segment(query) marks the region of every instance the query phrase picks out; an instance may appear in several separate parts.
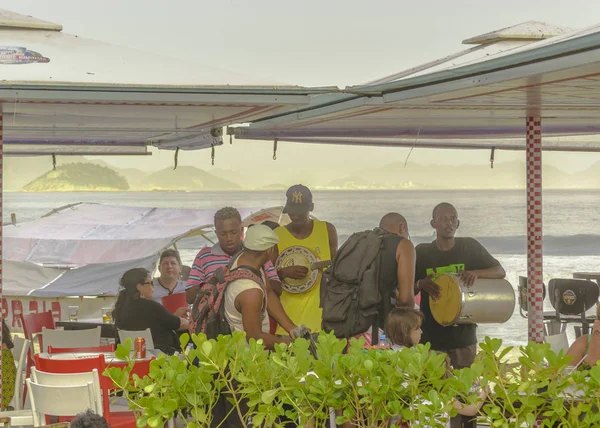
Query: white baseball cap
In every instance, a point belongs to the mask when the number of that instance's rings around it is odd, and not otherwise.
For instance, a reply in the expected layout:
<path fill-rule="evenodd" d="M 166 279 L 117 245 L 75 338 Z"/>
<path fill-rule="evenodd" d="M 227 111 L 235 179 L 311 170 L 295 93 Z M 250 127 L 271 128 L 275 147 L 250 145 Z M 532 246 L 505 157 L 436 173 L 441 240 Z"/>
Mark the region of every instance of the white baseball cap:
<path fill-rule="evenodd" d="M 269 227 L 265 225 L 255 225 L 247 229 L 243 245 L 245 248 L 255 251 L 266 251 L 279 243 L 279 238 L 275 232 Z"/>

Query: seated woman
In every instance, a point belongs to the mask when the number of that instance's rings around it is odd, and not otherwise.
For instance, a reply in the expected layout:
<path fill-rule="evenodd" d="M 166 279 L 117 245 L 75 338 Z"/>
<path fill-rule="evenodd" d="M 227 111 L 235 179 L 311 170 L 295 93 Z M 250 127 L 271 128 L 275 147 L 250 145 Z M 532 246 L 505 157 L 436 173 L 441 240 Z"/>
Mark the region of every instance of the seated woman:
<path fill-rule="evenodd" d="M 600 320 L 596 320 L 593 325 L 591 334 L 580 336 L 571 346 L 565 355 L 573 357 L 572 358 L 569 365 L 578 367 L 585 364 L 593 367 L 600 359 Z"/>
<path fill-rule="evenodd" d="M 398 307 L 391 310 L 386 318 L 385 327 L 386 336 L 391 345 L 392 350 L 399 351 L 416 345 L 420 343 L 422 332 L 421 327 L 423 319 L 423 314 L 416 309 L 404 307 Z M 487 398 L 487 392 L 480 388 L 477 405 L 466 405 L 455 398 L 452 403 L 453 407 L 457 409 L 459 415 L 468 416 L 476 416 Z M 450 362 L 447 356 L 446 362 L 449 374 L 450 372 Z"/>
<path fill-rule="evenodd" d="M 4 411 L 9 410 L 9 404 L 14 396 L 15 390 L 16 368 L 13 355 L 11 351 L 14 346 L 11 336 L 11 333 L 4 319 L 2 319 L 2 366 L 1 370 L 2 378 L 2 401 L 1 410 Z"/>
<path fill-rule="evenodd" d="M 126 272 L 120 280 L 120 290 L 112 314 L 116 328 L 124 330 L 143 330 L 150 328 L 155 348 L 159 349 L 168 354 L 172 354 L 179 349 L 178 337 L 175 331 L 187 330 L 189 326 L 189 321 L 172 314 L 160 304 L 153 300 L 154 286 L 148 271 L 143 268 L 134 268 Z"/>

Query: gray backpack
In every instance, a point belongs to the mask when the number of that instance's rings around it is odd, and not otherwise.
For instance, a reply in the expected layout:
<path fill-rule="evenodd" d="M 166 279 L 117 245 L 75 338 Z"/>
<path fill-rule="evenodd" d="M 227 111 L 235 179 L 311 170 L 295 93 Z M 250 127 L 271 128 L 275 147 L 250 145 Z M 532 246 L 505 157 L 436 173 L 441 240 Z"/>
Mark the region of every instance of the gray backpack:
<path fill-rule="evenodd" d="M 349 237 L 347 241 L 340 247 L 330 268 L 324 272 L 321 287 L 321 307 L 323 311 L 322 329 L 327 332 L 333 331 L 337 338 L 349 338 L 367 331 L 371 328 L 377 332 L 379 310 L 382 301 L 388 301 L 380 290 L 380 254 L 383 247 L 383 237 L 387 234 L 379 228 L 371 231 L 358 232 Z M 374 345 L 378 339 L 378 334 L 373 334 Z"/>

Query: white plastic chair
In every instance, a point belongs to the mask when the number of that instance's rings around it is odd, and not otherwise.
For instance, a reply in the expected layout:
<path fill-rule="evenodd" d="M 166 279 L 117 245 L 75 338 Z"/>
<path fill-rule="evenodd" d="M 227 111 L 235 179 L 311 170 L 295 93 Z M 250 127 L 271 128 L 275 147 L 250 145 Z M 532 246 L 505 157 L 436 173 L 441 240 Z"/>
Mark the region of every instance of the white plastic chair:
<path fill-rule="evenodd" d="M 33 426 L 38 427 L 45 424 L 45 416 L 75 416 L 90 409 L 95 412 L 99 412 L 96 406 L 94 388 L 92 381 L 82 385 L 68 386 L 51 386 L 41 385 L 31 381 L 31 379 L 26 379 L 27 388 L 31 403 L 33 415 Z"/>
<path fill-rule="evenodd" d="M 100 346 L 101 336 L 101 326 L 95 327 L 97 328 L 85 330 L 58 330 L 42 328 L 43 346 L 44 347 L 43 352 L 47 352 L 48 346 L 59 348 L 70 348 L 93 347 Z"/>
<path fill-rule="evenodd" d="M 21 410 L 23 407 L 23 395 L 24 375 L 27 368 L 27 356 L 31 343 L 30 341 L 19 336 L 14 337 L 14 346 L 11 351 L 14 358 L 16 367 L 15 388 L 13 399 L 11 400 L 10 405 L 16 410 Z"/>
<path fill-rule="evenodd" d="M 569 348 L 569 344 L 566 332 L 562 332 L 554 335 L 549 335 L 545 337 L 545 343 L 549 343 L 552 351 L 558 354 L 562 349 L 566 352 Z"/>
<path fill-rule="evenodd" d="M 99 415 L 103 415 L 102 396 L 102 391 L 100 385 L 100 380 L 98 370 L 94 368 L 91 372 L 75 373 L 51 373 L 40 371 L 35 368 L 32 368 L 30 378 L 35 383 L 46 386 L 69 386 L 84 385 L 91 382 L 94 388 L 94 396 L 95 406 L 92 410 Z"/>
<path fill-rule="evenodd" d="M 26 410 L 19 410 L 0 412 L 0 418 L 9 418 L 10 422 L 10 427 L 31 427 L 33 424 L 33 414 L 31 408 Z"/>
<path fill-rule="evenodd" d="M 149 328 L 145 330 L 136 331 L 124 330 L 118 330 L 119 338 L 121 343 L 125 343 L 124 342 L 126 338 L 131 338 L 132 342 L 137 338 L 141 337 L 145 339 L 146 349 L 154 349 L 154 345 L 151 332 Z"/>

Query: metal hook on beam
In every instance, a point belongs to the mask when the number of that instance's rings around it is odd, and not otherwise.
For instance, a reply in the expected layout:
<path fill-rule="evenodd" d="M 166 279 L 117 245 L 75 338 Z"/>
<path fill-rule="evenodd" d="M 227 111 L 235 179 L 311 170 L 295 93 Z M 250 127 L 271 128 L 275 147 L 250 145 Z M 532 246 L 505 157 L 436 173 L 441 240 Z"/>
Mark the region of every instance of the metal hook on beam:
<path fill-rule="evenodd" d="M 178 165 L 178 157 L 179 151 L 180 149 L 178 145 L 177 147 L 174 156 L 174 166 L 173 170 L 177 170 L 176 169 Z"/>
<path fill-rule="evenodd" d="M 277 154 L 278 142 L 278 138 L 276 138 L 274 139 L 273 154 L 273 160 L 277 160 Z"/>
<path fill-rule="evenodd" d="M 491 149 L 490 160 L 490 164 L 492 170 L 494 168 L 495 154 L 495 147 L 492 147 Z"/>

